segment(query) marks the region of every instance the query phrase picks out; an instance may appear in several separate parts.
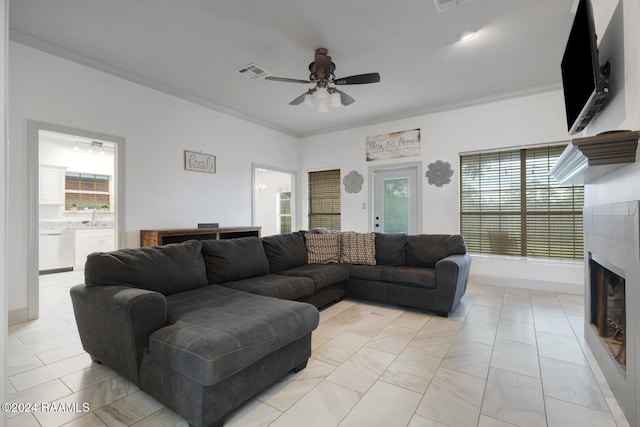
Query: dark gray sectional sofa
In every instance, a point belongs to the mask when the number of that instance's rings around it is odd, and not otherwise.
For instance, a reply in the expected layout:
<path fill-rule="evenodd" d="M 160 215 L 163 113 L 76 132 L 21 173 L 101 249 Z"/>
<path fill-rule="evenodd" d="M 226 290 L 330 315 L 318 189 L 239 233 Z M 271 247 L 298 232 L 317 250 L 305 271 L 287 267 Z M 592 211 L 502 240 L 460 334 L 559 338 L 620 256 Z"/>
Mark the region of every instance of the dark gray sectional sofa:
<path fill-rule="evenodd" d="M 340 236 L 317 237 L 301 232 L 262 238 L 252 237 L 224 240 L 191 241 L 168 245 L 90 254 L 85 265 L 85 283 L 70 289 L 74 311 L 83 346 L 93 359 L 112 368 L 182 416 L 193 426 L 221 426 L 229 412 L 289 372 L 304 369 L 311 352 L 311 332 L 318 326 L 318 308 L 347 297 L 424 309 L 446 316 L 457 307 L 466 287 L 471 260 L 461 235 L 350 234 L 341 240 L 358 242 L 358 247 L 339 247 L 338 251 L 351 254 L 351 258 L 333 253 Z M 316 263 L 318 255 L 334 262 Z M 312 241 L 321 241 L 320 249 L 310 246 Z"/>

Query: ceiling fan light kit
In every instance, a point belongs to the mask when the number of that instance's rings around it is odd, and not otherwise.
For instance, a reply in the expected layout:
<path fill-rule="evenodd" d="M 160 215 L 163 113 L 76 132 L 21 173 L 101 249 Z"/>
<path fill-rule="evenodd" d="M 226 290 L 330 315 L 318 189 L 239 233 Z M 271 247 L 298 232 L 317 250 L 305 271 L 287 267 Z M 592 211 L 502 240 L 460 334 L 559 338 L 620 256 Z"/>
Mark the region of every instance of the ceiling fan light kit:
<path fill-rule="evenodd" d="M 336 108 L 349 105 L 356 101 L 352 97 L 334 87 L 337 85 L 346 85 L 376 83 L 380 81 L 380 77 L 379 73 L 372 73 L 356 75 L 336 79 L 334 72 L 336 67 L 328 54 L 328 50 L 324 48 L 318 48 L 315 52 L 315 61 L 309 64 L 310 75 L 308 80 L 297 79 L 267 76 L 266 80 L 294 83 L 312 84 L 316 85 L 289 103 L 292 105 L 297 105 L 302 104 L 308 109 L 314 109 L 319 112 L 324 113 L 328 112 L 330 108 Z"/>

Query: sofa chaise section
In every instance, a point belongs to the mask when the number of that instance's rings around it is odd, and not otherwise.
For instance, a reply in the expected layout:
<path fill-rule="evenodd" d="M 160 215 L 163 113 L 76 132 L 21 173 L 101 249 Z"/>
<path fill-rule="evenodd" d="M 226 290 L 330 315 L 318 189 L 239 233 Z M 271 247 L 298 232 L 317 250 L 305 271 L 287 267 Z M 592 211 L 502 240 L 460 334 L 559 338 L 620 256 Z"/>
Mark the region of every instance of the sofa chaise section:
<path fill-rule="evenodd" d="M 289 372 L 302 369 L 311 353 L 311 332 L 318 326 L 318 310 L 309 304 L 258 295 L 209 283 L 201 241 L 190 241 L 178 244 L 91 254 L 85 266 L 85 283 L 71 288 L 72 302 L 83 346 L 95 361 L 104 363 L 179 414 L 193 426 L 220 426 L 229 412 Z"/>

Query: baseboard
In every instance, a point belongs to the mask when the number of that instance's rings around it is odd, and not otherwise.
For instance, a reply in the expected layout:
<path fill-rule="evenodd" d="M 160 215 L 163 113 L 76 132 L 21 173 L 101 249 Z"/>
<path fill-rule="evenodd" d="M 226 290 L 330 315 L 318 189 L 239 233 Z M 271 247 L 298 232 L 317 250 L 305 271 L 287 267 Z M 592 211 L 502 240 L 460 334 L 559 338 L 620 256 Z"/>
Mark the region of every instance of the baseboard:
<path fill-rule="evenodd" d="M 8 313 L 8 324 L 10 325 L 18 323 L 21 323 L 29 320 L 28 312 L 28 308 L 20 308 L 22 309 L 9 310 Z"/>
<path fill-rule="evenodd" d="M 584 294 L 584 285 L 561 282 L 556 282 L 528 279 L 486 275 L 472 274 L 470 276 L 470 281 L 474 283 L 506 287 L 528 289 L 582 295 Z"/>

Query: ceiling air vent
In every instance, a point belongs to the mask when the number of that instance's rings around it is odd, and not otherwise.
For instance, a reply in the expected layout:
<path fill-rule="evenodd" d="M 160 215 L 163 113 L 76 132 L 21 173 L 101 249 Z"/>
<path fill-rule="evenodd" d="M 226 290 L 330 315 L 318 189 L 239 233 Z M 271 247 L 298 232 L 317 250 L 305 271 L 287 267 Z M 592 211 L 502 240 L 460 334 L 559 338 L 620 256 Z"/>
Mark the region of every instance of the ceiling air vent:
<path fill-rule="evenodd" d="M 241 68 L 237 72 L 252 80 L 256 80 L 267 76 L 272 74 L 261 67 L 253 63 Z"/>
<path fill-rule="evenodd" d="M 443 12 L 461 5 L 467 3 L 468 3 L 472 0 L 433 0 L 435 6 L 438 11 L 439 12 Z"/>

